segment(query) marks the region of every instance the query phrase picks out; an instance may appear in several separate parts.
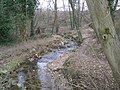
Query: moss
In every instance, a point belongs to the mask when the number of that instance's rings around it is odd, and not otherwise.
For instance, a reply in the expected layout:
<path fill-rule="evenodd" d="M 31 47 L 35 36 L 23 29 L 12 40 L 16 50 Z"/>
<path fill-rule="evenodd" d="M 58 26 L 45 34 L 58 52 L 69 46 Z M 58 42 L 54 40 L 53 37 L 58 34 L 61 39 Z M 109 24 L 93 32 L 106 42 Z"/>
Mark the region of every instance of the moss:
<path fill-rule="evenodd" d="M 12 61 L 6 65 L 1 66 L 0 69 L 0 73 L 6 73 L 13 70 L 16 66 L 23 62 L 24 62 L 24 58 L 25 57 L 21 56 L 19 57 L 15 60 Z"/>

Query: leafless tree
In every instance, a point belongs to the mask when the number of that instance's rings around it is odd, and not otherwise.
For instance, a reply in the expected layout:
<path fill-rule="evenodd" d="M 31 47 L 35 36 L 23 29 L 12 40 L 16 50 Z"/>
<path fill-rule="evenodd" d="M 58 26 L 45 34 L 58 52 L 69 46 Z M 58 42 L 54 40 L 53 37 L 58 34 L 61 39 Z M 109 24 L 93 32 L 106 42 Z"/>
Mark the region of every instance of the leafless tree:
<path fill-rule="evenodd" d="M 93 24 L 95 28 L 94 29 L 96 33 L 96 35 L 97 35 L 102 46 L 105 54 L 107 58 L 113 72 L 113 74 L 115 78 L 119 85 L 120 87 L 120 40 L 119 42 L 118 37 L 115 31 L 114 25 L 111 17 L 110 10 L 108 7 L 108 1 L 106 0 L 86 0 L 89 10 L 89 11 L 91 15 L 92 21 L 93 19 Z"/>

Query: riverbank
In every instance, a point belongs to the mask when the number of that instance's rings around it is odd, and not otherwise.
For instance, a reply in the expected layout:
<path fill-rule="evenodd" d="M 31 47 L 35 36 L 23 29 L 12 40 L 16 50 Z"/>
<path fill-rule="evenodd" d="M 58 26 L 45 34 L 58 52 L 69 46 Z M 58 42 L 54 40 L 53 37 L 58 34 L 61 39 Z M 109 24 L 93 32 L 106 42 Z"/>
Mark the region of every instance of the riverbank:
<path fill-rule="evenodd" d="M 104 54 L 100 44 L 98 43 L 94 32 L 91 28 L 87 27 L 86 27 L 81 30 L 83 37 L 83 43 L 77 49 L 70 52 L 66 52 L 64 55 L 53 61 L 48 64 L 48 73 L 50 74 L 52 83 L 52 89 L 50 88 L 41 88 L 41 83 L 38 78 L 36 61 L 37 62 L 39 57 L 41 59 L 44 55 L 50 52 L 54 49 L 58 49 L 66 47 L 64 43 L 66 43 L 73 39 L 73 37 L 75 41 L 77 38 L 77 34 L 75 31 L 71 30 L 68 28 L 60 28 L 62 29 L 59 35 L 54 35 L 48 38 L 45 38 L 41 40 L 37 40 L 29 41 L 21 45 L 16 45 L 13 47 L 6 48 L 2 48 L 0 49 L 1 55 L 0 63 L 2 68 L 0 74 L 0 80 L 1 82 L 0 87 L 6 88 L 0 90 L 18 90 L 18 73 L 21 71 L 25 73 L 27 77 L 26 80 L 25 85 L 26 90 L 114 90 L 119 90 L 117 84 L 113 78 L 111 69 Z M 8 67 L 12 65 L 12 68 Z M 12 72 L 7 72 L 10 70 Z M 9 86 L 7 87 L 4 86 Z"/>
<path fill-rule="evenodd" d="M 59 89 L 62 90 L 119 90 L 119 88 L 116 82 L 113 77 L 112 72 L 112 71 L 104 54 L 100 44 L 98 43 L 96 38 L 95 35 L 94 31 L 90 28 L 86 28 L 82 30 L 83 40 L 84 38 L 83 42 L 79 48 L 74 52 L 67 54 L 59 59 L 55 61 L 54 61 L 47 66 L 51 69 L 49 69 L 52 74 L 54 78 L 53 80 L 54 84 L 55 85 L 59 85 L 56 87 L 60 88 L 62 86 L 63 89 Z M 57 90 L 56 88 L 55 90 Z"/>
<path fill-rule="evenodd" d="M 3 51 L 3 48 L 1 48 L 0 65 L 0 86 L 1 90 L 4 90 L 5 87 L 5 90 L 16 90 L 19 88 L 17 87 L 16 87 L 18 80 L 17 82 L 18 76 L 18 72 L 21 71 L 25 72 L 27 74 L 26 88 L 30 90 L 35 90 L 39 88 L 37 87 L 38 85 L 40 89 L 40 83 L 38 79 L 37 72 L 37 65 L 35 65 L 36 60 L 45 54 L 49 52 L 53 49 L 61 47 L 63 47 L 61 42 L 65 42 L 65 39 L 62 37 L 58 35 L 54 35 L 50 37 L 40 40 L 29 41 L 18 45 L 16 45 L 8 49 L 6 47 Z M 29 69 L 32 68 L 31 70 Z M 30 72 L 31 71 L 33 72 Z"/>
<path fill-rule="evenodd" d="M 18 86 L 16 86 L 18 82 L 18 73 L 21 71 L 25 72 L 26 76 L 27 76 L 26 80 L 27 80 L 25 84 L 27 90 L 35 90 L 40 88 L 40 83 L 38 79 L 37 72 L 37 65 L 35 64 L 39 57 L 40 59 L 43 55 L 49 53 L 47 52 L 51 52 L 52 49 L 56 49 L 65 47 L 64 44 L 65 43 L 67 43 L 67 40 L 63 38 L 65 37 L 59 36 L 63 33 L 59 33 L 60 35 L 53 35 L 47 38 L 42 39 L 32 40 L 26 42 L 20 43 L 22 44 L 13 45 L 8 47 L 4 47 L 0 48 L 0 80 L 1 80 L 0 84 L 0 88 L 3 90 L 4 90 L 5 87 L 5 90 L 14 90 L 18 89 Z M 3 76 L 5 76 L 6 74 L 7 78 Z"/>

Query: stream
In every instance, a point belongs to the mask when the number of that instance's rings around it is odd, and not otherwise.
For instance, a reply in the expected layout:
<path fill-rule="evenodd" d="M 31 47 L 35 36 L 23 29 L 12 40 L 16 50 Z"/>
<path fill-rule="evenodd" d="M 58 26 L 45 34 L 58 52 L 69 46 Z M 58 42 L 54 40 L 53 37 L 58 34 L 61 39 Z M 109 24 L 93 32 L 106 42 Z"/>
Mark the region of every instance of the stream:
<path fill-rule="evenodd" d="M 38 59 L 37 65 L 38 79 L 40 80 L 41 84 L 42 88 L 41 86 L 42 90 L 53 90 L 53 88 L 51 80 L 52 76 L 51 78 L 49 71 L 48 73 L 47 68 L 48 63 L 52 62 L 52 61 L 56 60 L 60 57 L 62 56 L 67 52 L 72 51 L 76 49 L 76 46 L 74 42 L 72 41 L 71 41 L 67 44 L 65 45 L 68 47 L 64 48 L 56 49 L 51 50 L 53 51 L 43 56 L 41 57 L 43 58 Z M 18 79 L 20 87 L 21 86 L 25 86 L 23 85 L 25 81 L 24 80 L 25 75 L 24 74 L 20 72 L 22 74 L 19 74 Z"/>

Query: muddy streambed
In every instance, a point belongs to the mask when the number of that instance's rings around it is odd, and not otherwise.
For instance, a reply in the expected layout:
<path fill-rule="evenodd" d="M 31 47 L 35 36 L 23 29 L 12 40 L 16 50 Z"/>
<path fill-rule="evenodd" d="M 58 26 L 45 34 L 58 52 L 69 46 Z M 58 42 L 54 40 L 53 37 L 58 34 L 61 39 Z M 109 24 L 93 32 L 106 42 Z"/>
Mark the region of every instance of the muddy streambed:
<path fill-rule="evenodd" d="M 3 74 L 2 77 L 4 77 L 7 79 L 3 82 L 2 83 L 0 87 L 1 88 L 0 90 L 55 90 L 54 88 L 51 80 L 52 78 L 49 72 L 48 71 L 47 67 L 48 63 L 52 62 L 52 61 L 56 60 L 60 57 L 61 57 L 66 53 L 68 52 L 76 49 L 76 46 L 74 42 L 71 41 L 65 45 L 66 47 L 64 48 L 54 49 L 50 52 L 47 54 L 43 55 L 40 59 L 36 60 L 35 60 L 32 62 L 26 62 L 22 63 L 11 72 L 9 73 L 7 77 Z M 61 86 L 61 89 L 59 90 L 64 90 Z M 10 80 L 12 81 L 9 81 Z"/>

